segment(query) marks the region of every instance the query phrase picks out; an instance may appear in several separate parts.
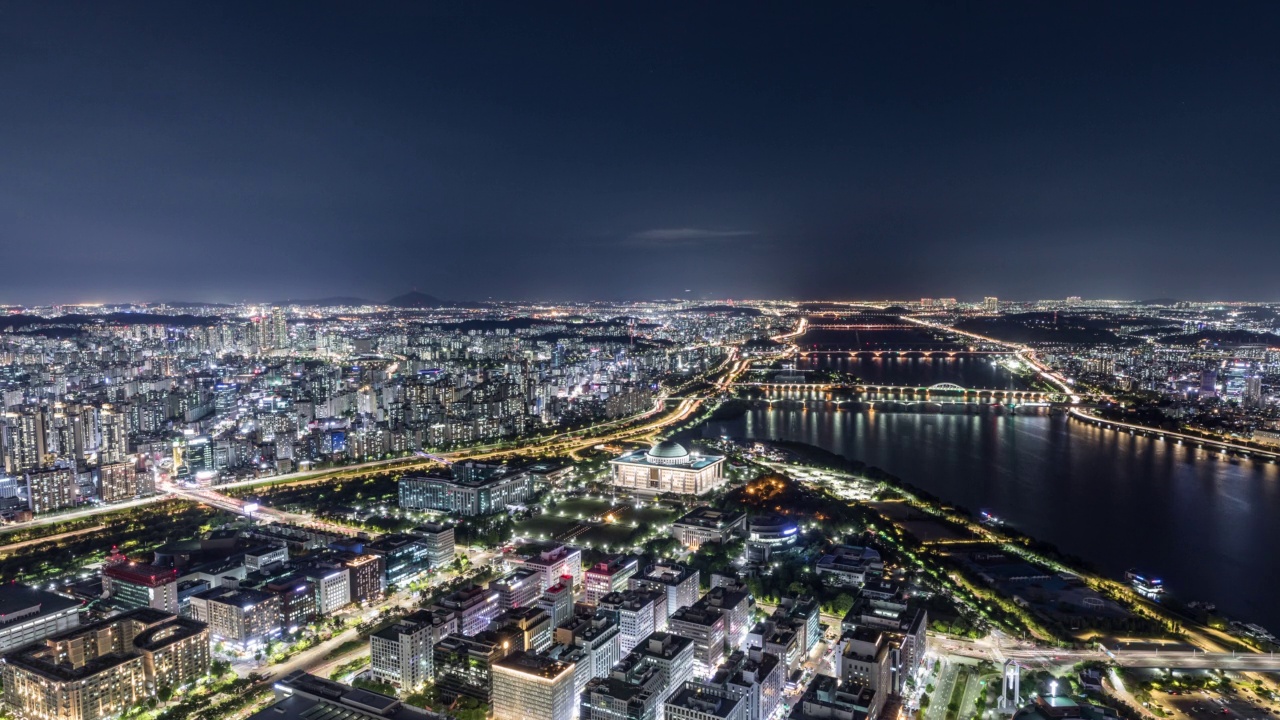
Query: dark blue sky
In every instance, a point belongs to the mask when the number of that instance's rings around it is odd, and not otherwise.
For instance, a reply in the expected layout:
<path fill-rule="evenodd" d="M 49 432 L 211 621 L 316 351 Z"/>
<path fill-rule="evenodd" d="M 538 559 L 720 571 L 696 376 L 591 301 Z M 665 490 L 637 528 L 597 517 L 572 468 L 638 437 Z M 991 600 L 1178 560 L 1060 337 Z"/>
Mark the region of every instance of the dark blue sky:
<path fill-rule="evenodd" d="M 274 299 L 354 294 L 381 300 L 413 287 L 447 298 L 711 297 L 1105 296 L 1280 299 L 1280 47 L 1276 40 L 1280 6 L 1274 3 L 618 3 L 22 2 L 0 5 L 0 302 L 186 299 Z"/>

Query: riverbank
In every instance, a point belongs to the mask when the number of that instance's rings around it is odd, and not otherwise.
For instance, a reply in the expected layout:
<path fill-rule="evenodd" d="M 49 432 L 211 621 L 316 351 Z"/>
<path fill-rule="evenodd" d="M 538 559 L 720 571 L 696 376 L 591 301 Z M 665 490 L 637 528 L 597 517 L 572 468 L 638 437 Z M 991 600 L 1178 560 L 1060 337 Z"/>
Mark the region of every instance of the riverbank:
<path fill-rule="evenodd" d="M 895 496 L 915 509 L 948 526 L 953 531 L 967 533 L 973 542 L 991 545 L 994 549 L 1048 569 L 1080 578 L 1091 590 L 1107 600 L 1120 604 L 1135 617 L 1155 622 L 1161 630 L 1153 634 L 1177 639 L 1209 651 L 1235 650 L 1252 651 L 1266 650 L 1251 640 L 1230 635 L 1206 624 L 1200 619 L 1142 598 L 1122 581 L 1096 574 L 1084 563 L 1061 552 L 1050 544 L 1005 528 L 995 528 L 978 522 L 970 513 L 917 490 L 893 475 L 855 459 L 806 443 L 791 441 L 762 441 L 789 453 L 797 463 L 844 472 L 881 483 L 888 491 L 887 498 Z M 1032 622 L 1040 622 L 1063 642 L 1073 639 L 1071 632 L 1063 632 L 1063 627 L 1052 628 L 1059 621 L 1050 614 L 1031 612 Z M 971 590 L 998 594 L 1006 601 L 1011 600 L 1007 588 L 1000 588 L 997 583 L 980 583 Z M 884 519 L 911 533 L 911 524 L 900 514 L 881 512 Z M 1096 634 L 1084 626 L 1073 638 L 1079 642 Z M 932 550 L 938 551 L 938 545 L 968 542 L 962 538 L 949 537 L 934 545 Z M 932 543 L 917 537 L 917 548 L 928 548 Z M 1027 611 L 1029 602 L 1016 602 L 1020 610 Z M 1117 628 L 1113 624 L 1105 629 L 1110 632 Z M 964 579 L 966 583 L 973 584 L 972 577 Z"/>

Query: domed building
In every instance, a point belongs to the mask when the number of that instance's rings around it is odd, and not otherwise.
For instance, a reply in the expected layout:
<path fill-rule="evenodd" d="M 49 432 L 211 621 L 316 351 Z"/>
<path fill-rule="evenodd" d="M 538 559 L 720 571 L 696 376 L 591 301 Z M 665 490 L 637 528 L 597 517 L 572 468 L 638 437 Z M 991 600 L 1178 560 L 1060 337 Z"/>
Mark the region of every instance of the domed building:
<path fill-rule="evenodd" d="M 692 453 L 678 442 L 667 440 L 658 443 L 647 450 L 636 450 L 612 460 L 612 481 L 616 488 L 628 490 L 636 494 L 655 495 L 666 493 L 699 495 L 720 487 L 724 482 L 724 456 Z"/>

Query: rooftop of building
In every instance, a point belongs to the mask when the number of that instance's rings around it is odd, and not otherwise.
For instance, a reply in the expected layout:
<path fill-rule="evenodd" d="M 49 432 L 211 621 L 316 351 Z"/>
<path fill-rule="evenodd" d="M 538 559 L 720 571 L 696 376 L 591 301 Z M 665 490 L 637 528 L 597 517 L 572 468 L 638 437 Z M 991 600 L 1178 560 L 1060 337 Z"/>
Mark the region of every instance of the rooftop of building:
<path fill-rule="evenodd" d="M 646 566 L 635 578 L 654 581 L 665 584 L 678 584 L 687 580 L 699 571 L 689 566 L 678 563 L 657 563 Z"/>
<path fill-rule="evenodd" d="M 739 524 L 745 519 L 745 513 L 740 512 L 719 510 L 708 506 L 699 506 L 676 520 L 673 524 L 678 525 L 692 526 L 709 529 L 721 529 Z"/>
<path fill-rule="evenodd" d="M 683 687 L 676 691 L 666 702 L 667 706 L 672 706 L 695 710 L 703 714 L 723 718 L 730 717 L 735 711 L 740 701 L 729 697 L 724 697 L 712 691 L 705 686 L 690 682 L 686 682 Z"/>
<path fill-rule="evenodd" d="M 669 622 L 680 622 L 694 625 L 709 626 L 721 621 L 724 615 L 720 609 L 705 605 L 700 606 L 692 605 L 680 608 L 669 617 Z"/>
<path fill-rule="evenodd" d="M 195 594 L 191 597 L 213 602 L 237 606 L 247 610 L 259 604 L 272 600 L 278 596 L 272 593 L 250 588 L 215 587 Z"/>
<path fill-rule="evenodd" d="M 671 659 L 687 648 L 692 646 L 694 641 L 668 632 L 654 632 L 633 648 L 632 653 L 664 659 Z"/>
<path fill-rule="evenodd" d="M 724 456 L 698 453 L 691 453 L 679 443 L 672 441 L 664 441 L 648 449 L 637 449 L 613 459 L 611 463 L 661 467 L 690 470 L 701 470 L 724 461 Z"/>
<path fill-rule="evenodd" d="M 139 608 L 108 619 L 81 626 L 47 638 L 43 644 L 33 644 L 6 655 L 3 662 L 60 682 L 79 680 L 127 662 L 139 660 L 141 651 L 155 651 L 207 631 L 207 626 L 203 623 L 150 608 Z M 89 635 L 95 635 L 110 627 L 127 622 L 137 622 L 144 626 L 141 632 L 134 636 L 133 646 L 121 652 L 104 653 L 76 667 L 60 661 L 51 648 L 56 644 Z"/>
<path fill-rule="evenodd" d="M 495 670 L 500 669 L 549 680 L 558 678 L 573 669 L 573 665 L 555 660 L 547 656 L 521 651 L 517 651 L 494 663 Z"/>
<path fill-rule="evenodd" d="M 151 587 L 157 587 L 177 580 L 178 573 L 177 569 L 156 566 L 150 564 L 128 561 L 123 563 L 112 565 L 103 570 L 103 574 L 115 580 Z"/>
<path fill-rule="evenodd" d="M 638 569 L 638 560 L 634 557 L 623 555 L 615 555 L 607 558 L 603 561 L 595 563 L 586 572 L 596 575 L 613 575 L 624 571 L 629 568 L 633 570 Z"/>
<path fill-rule="evenodd" d="M 251 716 L 249 720 L 363 720 L 368 719 L 405 720 L 438 720 L 444 717 L 412 706 L 405 705 L 395 698 L 370 691 L 351 687 L 299 671 L 295 671 L 276 683 L 277 702 Z"/>
<path fill-rule="evenodd" d="M 36 615 L 49 615 L 80 606 L 80 601 L 60 594 L 17 583 L 0 584 L 0 629 L 11 623 L 28 620 Z"/>

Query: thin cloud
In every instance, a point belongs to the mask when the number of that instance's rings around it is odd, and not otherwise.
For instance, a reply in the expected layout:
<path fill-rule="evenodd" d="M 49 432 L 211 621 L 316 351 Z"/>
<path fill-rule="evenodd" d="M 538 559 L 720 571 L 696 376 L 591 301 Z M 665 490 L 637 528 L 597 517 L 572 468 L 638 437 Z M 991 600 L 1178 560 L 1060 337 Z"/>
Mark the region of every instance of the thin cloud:
<path fill-rule="evenodd" d="M 725 230 L 688 227 L 684 228 L 662 228 L 646 230 L 632 234 L 626 238 L 626 244 L 646 247 L 669 246 L 689 246 L 715 244 L 756 235 L 755 231 L 739 230 Z"/>

